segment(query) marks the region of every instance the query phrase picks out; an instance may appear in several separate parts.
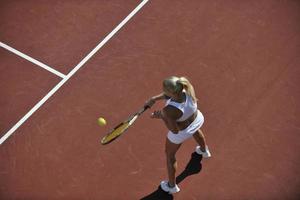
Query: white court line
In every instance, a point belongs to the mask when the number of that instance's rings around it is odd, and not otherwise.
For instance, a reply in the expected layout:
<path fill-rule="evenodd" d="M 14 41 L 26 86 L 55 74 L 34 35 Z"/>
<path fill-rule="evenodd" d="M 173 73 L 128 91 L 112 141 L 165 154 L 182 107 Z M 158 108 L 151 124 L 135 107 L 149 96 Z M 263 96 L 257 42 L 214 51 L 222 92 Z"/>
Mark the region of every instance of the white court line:
<path fill-rule="evenodd" d="M 81 62 L 77 64 L 73 70 L 55 86 L 52 90 L 35 105 L 28 113 L 11 128 L 0 140 L 0 145 L 12 135 L 27 119 L 45 103 L 59 88 L 77 72 L 94 54 L 107 42 L 135 15 L 149 0 L 143 0 L 123 21 L 110 33 L 86 56 Z"/>
<path fill-rule="evenodd" d="M 39 66 L 56 75 L 62 78 L 66 78 L 64 77 L 67 76 L 58 71 L 33 58 L 13 48 L 1 42 L 0 41 L 0 46 L 5 49 L 25 59 Z"/>

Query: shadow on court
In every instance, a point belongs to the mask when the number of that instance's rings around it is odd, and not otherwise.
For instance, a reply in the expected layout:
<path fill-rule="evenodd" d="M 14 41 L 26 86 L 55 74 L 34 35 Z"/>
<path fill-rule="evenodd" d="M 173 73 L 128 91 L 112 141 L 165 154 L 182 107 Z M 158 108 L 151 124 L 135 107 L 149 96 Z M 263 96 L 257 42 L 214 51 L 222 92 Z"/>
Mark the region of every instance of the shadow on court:
<path fill-rule="evenodd" d="M 202 156 L 194 152 L 194 153 L 191 154 L 191 158 L 186 167 L 184 171 L 182 171 L 180 175 L 176 177 L 176 183 L 178 184 L 183 181 L 183 180 L 189 176 L 196 174 L 197 174 L 201 171 L 202 167 L 201 160 L 202 160 Z M 173 200 L 173 195 L 167 193 L 162 190 L 159 185 L 157 190 L 146 196 L 139 200 Z"/>

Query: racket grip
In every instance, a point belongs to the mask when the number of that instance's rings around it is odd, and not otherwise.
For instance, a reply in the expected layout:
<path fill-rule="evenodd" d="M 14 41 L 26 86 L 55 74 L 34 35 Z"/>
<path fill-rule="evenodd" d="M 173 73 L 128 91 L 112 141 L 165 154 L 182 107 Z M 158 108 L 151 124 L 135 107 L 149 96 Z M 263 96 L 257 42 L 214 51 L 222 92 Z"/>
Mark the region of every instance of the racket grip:
<path fill-rule="evenodd" d="M 150 109 L 151 107 L 149 105 L 145 105 L 147 106 L 144 106 L 145 111 L 146 109 Z"/>

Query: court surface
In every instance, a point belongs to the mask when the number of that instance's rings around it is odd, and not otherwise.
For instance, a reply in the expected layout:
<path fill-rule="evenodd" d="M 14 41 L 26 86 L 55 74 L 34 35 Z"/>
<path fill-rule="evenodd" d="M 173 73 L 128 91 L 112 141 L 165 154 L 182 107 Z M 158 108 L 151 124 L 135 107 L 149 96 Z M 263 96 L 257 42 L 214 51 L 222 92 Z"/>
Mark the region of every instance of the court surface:
<path fill-rule="evenodd" d="M 298 199 L 300 184 L 300 66 L 300 2 L 291 0 L 283 1 L 239 1 L 159 0 L 141 1 L 137 0 L 87 1 L 32 1 L 1 0 L 0 5 L 0 138 L 0 200 L 28 200 L 53 199 L 62 200 L 101 199 L 105 200 L 156 199 L 198 200 L 203 199 L 221 200 L 248 199 Z M 191 139 L 184 143 L 177 154 L 178 165 L 177 180 L 182 191 L 174 195 L 166 195 L 158 188 L 160 181 L 167 178 L 164 151 L 164 145 L 167 131 L 161 121 L 150 119 L 151 111 L 146 111 L 121 138 L 106 146 L 100 145 L 100 139 L 106 132 L 140 108 L 148 98 L 161 92 L 161 81 L 170 75 L 187 76 L 194 85 L 199 101 L 198 105 L 205 117 L 204 130 L 213 158 L 203 159 L 193 153 L 196 143 Z M 105 127 L 98 126 L 96 122 L 99 116 L 105 117 L 108 123 Z M 159 109 L 165 104 L 157 103 L 152 110 Z"/>

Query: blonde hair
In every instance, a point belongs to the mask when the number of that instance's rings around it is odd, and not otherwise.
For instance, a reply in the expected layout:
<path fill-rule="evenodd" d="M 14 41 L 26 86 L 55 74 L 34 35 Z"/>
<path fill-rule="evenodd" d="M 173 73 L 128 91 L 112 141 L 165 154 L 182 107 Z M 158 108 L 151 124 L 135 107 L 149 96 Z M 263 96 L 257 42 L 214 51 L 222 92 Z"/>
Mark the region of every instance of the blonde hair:
<path fill-rule="evenodd" d="M 170 76 L 172 77 L 166 78 L 163 82 L 163 86 L 171 92 L 174 93 L 178 93 L 183 91 L 184 88 L 186 92 L 189 96 L 191 96 L 194 102 L 198 101 L 197 100 L 196 95 L 194 89 L 194 88 L 189 80 L 185 77 L 179 77 L 181 78 L 174 76 Z"/>

